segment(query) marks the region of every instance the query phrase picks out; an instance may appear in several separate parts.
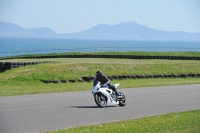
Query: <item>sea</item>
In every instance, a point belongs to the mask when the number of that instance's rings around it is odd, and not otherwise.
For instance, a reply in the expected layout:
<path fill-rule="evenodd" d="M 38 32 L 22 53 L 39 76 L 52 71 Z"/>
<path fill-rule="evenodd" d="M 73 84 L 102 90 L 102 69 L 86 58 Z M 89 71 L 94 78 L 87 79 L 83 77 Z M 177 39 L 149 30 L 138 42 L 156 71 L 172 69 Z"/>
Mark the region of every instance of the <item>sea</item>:
<path fill-rule="evenodd" d="M 75 39 L 77 40 L 71 39 L 51 39 L 25 38 L 0 38 L 0 57 L 11 56 L 21 55 L 38 54 L 58 53 L 69 52 L 94 52 L 115 51 L 117 52 L 122 51 L 138 51 L 159 52 L 176 52 L 195 51 L 200 52 L 200 41 L 143 41 L 121 40 L 87 40 Z"/>

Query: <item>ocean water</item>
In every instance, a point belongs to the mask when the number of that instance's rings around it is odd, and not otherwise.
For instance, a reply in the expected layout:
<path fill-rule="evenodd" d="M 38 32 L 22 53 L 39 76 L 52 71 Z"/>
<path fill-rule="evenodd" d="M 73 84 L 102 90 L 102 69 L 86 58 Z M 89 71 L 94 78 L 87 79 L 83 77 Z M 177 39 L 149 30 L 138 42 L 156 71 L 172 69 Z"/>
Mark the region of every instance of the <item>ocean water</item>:
<path fill-rule="evenodd" d="M 139 41 L 107 40 L 81 40 L 59 39 L 43 39 L 23 38 L 0 38 L 0 56 L 11 56 L 15 55 L 36 54 L 56 53 L 67 52 L 92 52 L 99 51 L 97 52 L 104 51 L 160 51 L 158 52 L 167 51 L 196 51 L 200 52 L 200 41 Z"/>

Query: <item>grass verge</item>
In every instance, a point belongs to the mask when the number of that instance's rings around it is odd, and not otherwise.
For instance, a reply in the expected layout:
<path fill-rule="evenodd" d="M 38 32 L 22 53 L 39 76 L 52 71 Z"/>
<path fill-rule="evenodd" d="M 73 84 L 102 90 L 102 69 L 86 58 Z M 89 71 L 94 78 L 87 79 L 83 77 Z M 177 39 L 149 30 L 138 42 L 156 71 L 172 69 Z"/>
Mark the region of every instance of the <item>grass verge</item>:
<path fill-rule="evenodd" d="M 128 75 L 151 74 L 160 74 L 164 73 L 169 74 L 174 73 L 172 74 L 193 73 L 199 73 L 200 71 L 200 62 L 198 61 L 173 61 L 169 60 L 165 61 L 161 60 L 133 60 L 129 59 L 125 60 L 119 59 L 68 59 L 64 60 L 63 58 L 63 62 L 44 64 L 32 65 L 24 67 L 21 67 L 0 73 L 0 80 L 10 80 L 26 82 L 32 81 L 47 80 L 77 79 L 77 80 L 83 77 L 84 76 L 94 76 L 95 72 L 98 70 L 104 71 L 103 72 L 106 76 L 112 75 Z M 85 61 L 85 63 L 82 62 Z"/>
<path fill-rule="evenodd" d="M 200 110 L 193 110 L 195 111 L 191 111 L 176 113 L 170 113 L 163 115 L 156 116 L 152 116 L 123 121 L 107 123 L 89 126 L 84 126 L 62 130 L 50 132 L 47 133 L 101 133 L 105 132 L 112 133 L 199 133 L 200 131 Z"/>
<path fill-rule="evenodd" d="M 200 52 L 191 51 L 185 52 L 149 52 L 137 51 L 117 52 L 108 51 L 106 52 L 74 52 L 60 53 L 44 54 L 27 55 L 16 56 L 4 57 L 0 57 L 0 61 L 2 59 L 9 59 L 7 58 L 11 59 L 26 58 L 40 58 L 46 56 L 58 57 L 62 57 L 68 55 L 132 55 L 149 56 L 187 56 L 192 57 L 190 56 L 196 57 L 200 57 Z"/>
<path fill-rule="evenodd" d="M 73 58 L 75 59 L 63 58 L 46 59 L 49 60 L 55 61 L 57 62 L 46 64 L 41 64 L 33 65 L 7 70 L 0 74 L 0 96 L 10 96 L 32 94 L 49 93 L 62 92 L 77 91 L 81 91 L 90 90 L 92 86 L 92 83 L 82 82 L 84 83 L 71 83 L 45 84 L 40 81 L 43 80 L 66 80 L 73 79 L 77 80 L 82 78 L 84 76 L 94 76 L 94 73 L 98 70 L 102 70 L 104 75 L 108 76 L 117 75 L 128 75 L 151 74 L 169 74 L 196 73 L 200 72 L 200 61 L 168 60 L 144 60 L 122 59 L 87 59 L 83 58 L 81 59 Z M 156 86 L 174 85 L 191 84 L 200 84 L 200 78 L 176 78 L 167 79 L 144 79 L 136 80 L 132 79 L 124 80 L 115 80 L 111 83 L 120 82 L 120 88 L 131 88 L 135 87 Z M 27 60 L 25 61 L 42 60 L 43 59 L 33 59 Z M 22 59 L 17 61 L 23 61 Z M 16 61 L 15 59 L 11 61 Z"/>
<path fill-rule="evenodd" d="M 79 63 L 89 63 L 108 64 L 175 64 L 179 63 L 183 64 L 188 63 L 188 64 L 199 63 L 199 61 L 195 60 L 170 60 L 152 59 L 130 59 L 106 58 L 36 58 L 32 59 L 12 59 L 0 60 L 0 62 L 44 62 L 42 61 L 48 62 L 52 62 L 59 63 L 57 62 L 70 64 Z"/>
<path fill-rule="evenodd" d="M 49 84 L 45 84 L 39 81 L 35 82 L 31 82 L 11 81 L 0 81 L 1 86 L 0 87 L 0 96 L 11 96 L 22 95 L 33 94 L 52 93 L 63 92 L 82 91 L 90 91 L 92 87 L 93 83 L 92 82 L 74 83 L 63 83 L 55 84 L 51 83 Z M 136 88 L 150 86 L 162 86 L 175 85 L 194 84 L 200 84 L 200 78 L 175 78 L 177 79 L 171 78 L 167 78 L 169 79 L 142 79 L 136 80 L 132 79 L 124 80 L 114 80 L 110 82 L 113 83 L 120 83 L 119 89 L 122 88 Z"/>

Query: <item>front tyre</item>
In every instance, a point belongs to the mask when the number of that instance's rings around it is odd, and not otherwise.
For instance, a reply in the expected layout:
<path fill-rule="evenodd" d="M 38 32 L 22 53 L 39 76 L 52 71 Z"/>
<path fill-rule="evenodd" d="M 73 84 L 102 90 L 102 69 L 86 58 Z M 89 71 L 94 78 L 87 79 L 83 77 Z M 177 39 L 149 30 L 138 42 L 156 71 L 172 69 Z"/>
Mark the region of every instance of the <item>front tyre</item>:
<path fill-rule="evenodd" d="M 117 100 L 119 100 L 119 104 L 117 105 L 121 106 L 125 106 L 126 104 L 126 98 L 124 94 L 120 92 L 119 91 L 120 96 L 121 96 L 123 97 Z"/>
<path fill-rule="evenodd" d="M 94 98 L 95 102 L 99 107 L 103 108 L 107 105 L 107 101 L 105 96 L 100 93 L 96 93 L 95 95 L 94 93 Z"/>

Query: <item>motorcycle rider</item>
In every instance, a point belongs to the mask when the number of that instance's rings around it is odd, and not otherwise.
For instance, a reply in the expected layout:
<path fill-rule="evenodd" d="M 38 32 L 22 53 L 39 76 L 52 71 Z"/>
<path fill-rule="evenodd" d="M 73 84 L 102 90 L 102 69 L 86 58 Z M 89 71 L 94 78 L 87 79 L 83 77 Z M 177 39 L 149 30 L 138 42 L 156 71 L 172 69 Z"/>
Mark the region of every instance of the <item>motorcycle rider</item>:
<path fill-rule="evenodd" d="M 96 71 L 96 78 L 94 82 L 94 85 L 95 87 L 98 82 L 102 83 L 101 84 L 101 86 L 108 86 L 108 88 L 113 90 L 115 93 L 117 98 L 118 94 L 118 93 L 115 87 L 116 86 L 114 86 L 108 82 L 110 82 L 110 81 L 105 75 L 104 77 L 101 71 Z"/>

